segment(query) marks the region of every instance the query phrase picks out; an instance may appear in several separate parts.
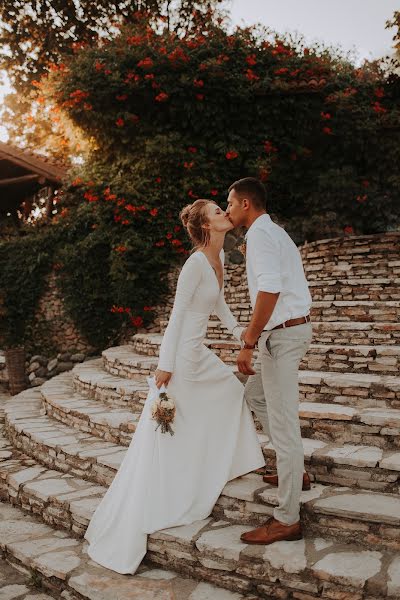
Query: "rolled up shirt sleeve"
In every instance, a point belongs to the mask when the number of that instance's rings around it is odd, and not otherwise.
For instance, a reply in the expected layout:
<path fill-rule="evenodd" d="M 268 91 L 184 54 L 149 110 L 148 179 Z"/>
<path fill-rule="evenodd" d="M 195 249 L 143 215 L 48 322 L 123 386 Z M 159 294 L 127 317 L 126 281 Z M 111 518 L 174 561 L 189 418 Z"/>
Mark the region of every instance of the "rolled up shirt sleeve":
<path fill-rule="evenodd" d="M 251 238 L 248 242 L 247 247 L 247 251 L 251 253 L 251 259 L 254 269 L 257 285 L 257 291 L 273 293 L 279 293 L 283 289 L 282 285 L 280 249 L 278 241 L 269 236 L 266 232 L 260 229 L 255 229 L 251 234 Z"/>

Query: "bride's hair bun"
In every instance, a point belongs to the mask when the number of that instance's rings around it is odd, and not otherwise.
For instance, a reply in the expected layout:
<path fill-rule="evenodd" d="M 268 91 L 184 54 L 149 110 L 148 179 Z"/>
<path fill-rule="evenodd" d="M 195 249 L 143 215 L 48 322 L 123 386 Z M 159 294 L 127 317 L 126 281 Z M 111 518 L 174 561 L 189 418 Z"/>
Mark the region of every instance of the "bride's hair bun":
<path fill-rule="evenodd" d="M 210 239 L 210 235 L 209 230 L 203 226 L 208 224 L 207 207 L 210 203 L 215 204 L 214 200 L 202 199 L 198 199 L 192 204 L 187 205 L 180 211 L 180 218 L 183 225 L 187 231 L 195 248 L 201 246 L 208 246 Z"/>
<path fill-rule="evenodd" d="M 190 218 L 190 212 L 192 208 L 193 205 L 192 204 L 188 204 L 181 210 L 180 214 L 180 218 L 183 225 L 186 229 L 188 227 L 188 223 Z"/>

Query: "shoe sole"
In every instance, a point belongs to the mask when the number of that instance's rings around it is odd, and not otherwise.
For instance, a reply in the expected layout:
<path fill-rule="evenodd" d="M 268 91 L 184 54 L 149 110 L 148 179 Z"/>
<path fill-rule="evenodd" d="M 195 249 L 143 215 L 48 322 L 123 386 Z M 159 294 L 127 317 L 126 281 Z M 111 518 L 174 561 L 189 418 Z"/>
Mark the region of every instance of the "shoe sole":
<path fill-rule="evenodd" d="M 303 535 L 299 535 L 295 536 L 291 536 L 286 538 L 278 539 L 269 542 L 263 541 L 246 541 L 241 538 L 242 543 L 250 545 L 269 545 L 276 542 L 281 541 L 295 541 L 303 539 Z"/>

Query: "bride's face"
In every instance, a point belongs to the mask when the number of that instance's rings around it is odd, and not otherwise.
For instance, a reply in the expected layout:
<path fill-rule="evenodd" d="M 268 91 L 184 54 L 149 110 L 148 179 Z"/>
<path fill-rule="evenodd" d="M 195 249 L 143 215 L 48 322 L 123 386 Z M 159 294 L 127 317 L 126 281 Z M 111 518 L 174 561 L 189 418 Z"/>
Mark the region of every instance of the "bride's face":
<path fill-rule="evenodd" d="M 232 230 L 234 227 L 225 212 L 216 204 L 211 202 L 206 206 L 207 216 L 210 231 L 221 232 L 226 232 Z"/>

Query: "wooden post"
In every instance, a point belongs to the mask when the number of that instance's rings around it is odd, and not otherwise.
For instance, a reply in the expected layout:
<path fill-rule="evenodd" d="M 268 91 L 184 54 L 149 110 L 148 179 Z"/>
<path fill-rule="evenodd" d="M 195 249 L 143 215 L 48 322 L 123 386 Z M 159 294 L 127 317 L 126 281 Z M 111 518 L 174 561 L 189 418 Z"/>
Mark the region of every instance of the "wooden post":
<path fill-rule="evenodd" d="M 49 186 L 48 190 L 49 190 L 46 203 L 46 218 L 51 219 L 53 215 L 52 215 L 54 196 L 54 192 L 55 190 L 54 186 Z"/>

